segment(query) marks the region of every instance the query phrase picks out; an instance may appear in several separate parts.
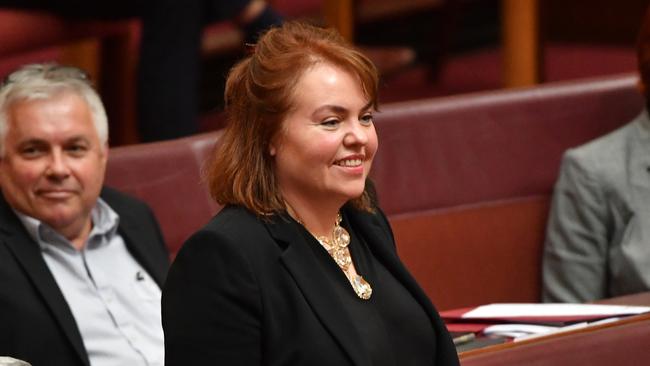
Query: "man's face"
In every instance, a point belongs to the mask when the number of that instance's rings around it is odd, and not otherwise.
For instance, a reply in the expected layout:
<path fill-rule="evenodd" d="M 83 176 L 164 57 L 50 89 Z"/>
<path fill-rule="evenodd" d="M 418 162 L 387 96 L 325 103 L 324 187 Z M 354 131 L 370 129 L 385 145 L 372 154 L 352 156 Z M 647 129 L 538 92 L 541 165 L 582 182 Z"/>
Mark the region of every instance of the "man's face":
<path fill-rule="evenodd" d="M 90 225 L 90 213 L 95 204 L 102 186 L 107 158 L 107 146 L 101 143 L 93 123 L 91 112 L 83 99 L 73 92 L 63 92 L 48 99 L 18 101 L 11 105 L 7 112 L 8 124 L 4 144 L 4 156 L 0 157 L 0 187 L 7 202 L 17 211 L 37 219 L 47 224 L 70 240 Z"/>

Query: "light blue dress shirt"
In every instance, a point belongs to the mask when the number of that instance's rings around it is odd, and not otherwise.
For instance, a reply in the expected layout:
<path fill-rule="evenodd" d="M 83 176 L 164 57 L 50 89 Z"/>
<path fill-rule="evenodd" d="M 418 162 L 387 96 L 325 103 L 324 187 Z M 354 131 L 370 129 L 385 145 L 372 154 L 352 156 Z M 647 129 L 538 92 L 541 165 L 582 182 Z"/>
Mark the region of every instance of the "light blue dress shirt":
<path fill-rule="evenodd" d="M 91 214 L 93 226 L 85 246 L 80 250 L 75 249 L 69 241 L 43 222 L 16 212 L 30 235 L 40 246 L 42 254 L 66 300 L 76 321 L 92 366 L 164 366 L 164 345 L 160 305 L 161 289 L 129 252 L 122 237 L 117 232 L 119 217 L 103 200 L 99 199 Z"/>

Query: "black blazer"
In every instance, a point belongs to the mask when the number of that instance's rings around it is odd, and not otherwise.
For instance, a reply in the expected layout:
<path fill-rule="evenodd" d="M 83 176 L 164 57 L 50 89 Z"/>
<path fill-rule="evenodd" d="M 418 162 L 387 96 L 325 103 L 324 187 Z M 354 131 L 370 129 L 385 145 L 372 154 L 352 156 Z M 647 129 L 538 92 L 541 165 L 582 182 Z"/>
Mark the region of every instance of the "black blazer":
<path fill-rule="evenodd" d="M 10 356 L 30 362 L 34 366 L 62 366 L 89 365 L 89 360 L 73 315 L 55 280 L 42 256 L 38 244 L 33 241 L 18 218 L 0 193 L 0 356 Z M 118 232 L 122 235 L 130 252 L 155 280 L 162 287 L 168 266 L 168 255 L 157 223 L 150 209 L 143 203 L 110 189 L 105 188 L 100 196 L 121 216 Z"/>
<path fill-rule="evenodd" d="M 162 311 L 166 351 L 166 366 L 217 364 L 222 365 L 338 365 L 370 366 L 369 356 L 356 347 L 359 336 L 346 309 L 329 282 L 322 275 L 322 263 L 308 246 L 298 227 L 281 216 L 271 216 L 266 223 L 242 207 L 228 206 L 186 242 L 173 263 L 163 290 Z M 374 255 L 411 294 L 429 315 L 436 339 L 431 346 L 436 358 L 435 365 L 458 365 L 458 359 L 451 339 L 435 308 L 398 258 L 389 224 L 381 211 L 374 215 L 345 207 L 344 215 L 357 234 L 364 238 Z"/>

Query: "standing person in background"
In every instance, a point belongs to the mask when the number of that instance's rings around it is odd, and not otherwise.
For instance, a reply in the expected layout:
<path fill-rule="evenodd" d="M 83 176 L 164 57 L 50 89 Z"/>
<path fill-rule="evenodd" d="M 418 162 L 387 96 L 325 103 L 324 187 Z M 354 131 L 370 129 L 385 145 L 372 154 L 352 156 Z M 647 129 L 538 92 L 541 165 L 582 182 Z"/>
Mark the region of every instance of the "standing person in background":
<path fill-rule="evenodd" d="M 252 55 L 237 64 L 229 74 L 226 87 L 226 106 L 229 122 L 206 173 L 214 199 L 226 207 L 184 244 L 171 269 L 163 293 L 163 320 L 167 366 L 218 364 L 223 365 L 439 365 L 458 365 L 458 358 L 450 337 L 435 308 L 398 258 L 390 225 L 377 204 L 368 176 L 378 144 L 372 116 L 377 107 L 377 71 L 371 62 L 334 32 L 301 23 L 289 22 L 262 35 Z"/>
<path fill-rule="evenodd" d="M 142 20 L 142 29 L 138 67 L 137 117 L 139 134 L 143 142 L 170 139 L 198 133 L 199 109 L 199 83 L 201 72 L 201 43 L 203 27 L 212 22 L 230 19 L 243 30 L 245 42 L 254 43 L 258 34 L 271 26 L 282 23 L 282 18 L 262 0 L 102 0 L 98 1 L 76 0 L 0 0 L 0 7 L 49 11 L 73 19 L 114 19 L 138 17 Z"/>
<path fill-rule="evenodd" d="M 164 351 L 160 312 L 160 290 L 168 268 L 168 255 L 157 223 L 150 209 L 143 203 L 103 186 L 108 150 L 108 124 L 103 105 L 84 73 L 77 69 L 50 64 L 26 65 L 8 76 L 0 90 L 0 281 L 0 355 L 18 358 L 37 366 L 148 366 L 163 365 Z"/>
<path fill-rule="evenodd" d="M 543 260 L 543 300 L 549 302 L 583 302 L 646 291 L 650 291 L 650 120 L 648 113 L 650 98 L 650 7 L 646 14 L 637 39 L 637 54 L 641 89 L 646 101 L 646 106 L 634 120 L 609 134 L 566 152 L 563 159 L 559 177 L 555 187 L 547 231 Z"/>
<path fill-rule="evenodd" d="M 106 20 L 139 17 L 142 23 L 137 78 L 137 121 L 140 141 L 146 142 L 170 139 L 191 135 L 199 132 L 199 87 L 201 75 L 201 43 L 204 26 L 213 22 L 230 20 L 242 31 L 245 44 L 255 44 L 258 34 L 271 27 L 283 23 L 283 18 L 263 0 L 102 0 L 98 1 L 76 0 L 0 0 L 0 7 L 30 10 L 44 10 L 72 19 L 101 19 Z M 413 49 L 402 47 L 376 48 L 370 47 L 363 50 L 385 74 L 395 72 L 412 63 L 416 56 Z"/>

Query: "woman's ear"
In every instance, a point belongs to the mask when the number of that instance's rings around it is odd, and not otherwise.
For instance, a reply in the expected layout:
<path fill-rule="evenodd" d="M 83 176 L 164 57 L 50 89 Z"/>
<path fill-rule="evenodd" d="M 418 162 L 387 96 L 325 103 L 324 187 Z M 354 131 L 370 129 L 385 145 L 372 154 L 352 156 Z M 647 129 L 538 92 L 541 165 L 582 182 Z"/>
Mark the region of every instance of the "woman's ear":
<path fill-rule="evenodd" d="M 281 133 L 277 133 L 269 140 L 268 145 L 268 152 L 271 157 L 275 157 L 277 154 L 278 149 L 281 148 L 282 138 Z"/>

